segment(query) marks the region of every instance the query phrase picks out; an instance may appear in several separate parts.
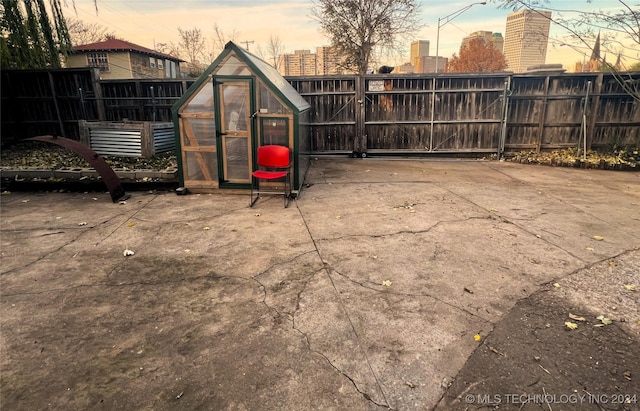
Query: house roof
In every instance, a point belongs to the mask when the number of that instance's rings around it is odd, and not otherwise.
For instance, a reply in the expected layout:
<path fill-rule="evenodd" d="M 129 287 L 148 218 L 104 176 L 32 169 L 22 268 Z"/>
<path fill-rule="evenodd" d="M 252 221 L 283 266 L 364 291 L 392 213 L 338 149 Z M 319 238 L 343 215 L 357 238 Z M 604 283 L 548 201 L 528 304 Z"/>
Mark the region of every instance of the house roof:
<path fill-rule="evenodd" d="M 124 40 L 116 39 L 110 39 L 105 41 L 81 45 L 73 47 L 73 53 L 80 53 L 102 51 L 108 51 L 112 52 L 115 51 L 136 52 L 147 55 L 172 60 L 178 62 L 184 62 L 182 59 L 147 48 Z"/>

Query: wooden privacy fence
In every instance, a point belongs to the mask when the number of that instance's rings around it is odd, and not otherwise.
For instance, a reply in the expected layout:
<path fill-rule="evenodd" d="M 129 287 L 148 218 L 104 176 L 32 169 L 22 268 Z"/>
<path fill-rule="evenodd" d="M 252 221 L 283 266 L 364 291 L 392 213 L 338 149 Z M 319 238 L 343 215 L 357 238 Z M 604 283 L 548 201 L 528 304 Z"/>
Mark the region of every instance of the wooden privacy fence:
<path fill-rule="evenodd" d="M 147 121 L 172 122 L 171 108 L 193 82 L 193 80 L 175 79 L 162 79 L 100 80 L 98 69 L 55 69 L 53 70 L 4 70 L 0 73 L 2 102 L 2 139 L 4 144 L 38 135 L 59 135 L 74 139 L 80 139 L 78 124 L 79 120 L 92 121 Z"/>
<path fill-rule="evenodd" d="M 530 149 L 538 151 L 582 145 L 592 148 L 625 145 L 640 145 L 640 102 L 625 92 L 614 75 L 601 73 L 515 75 L 508 73 L 495 74 L 385 75 L 326 77 L 289 77 L 289 81 L 311 105 L 312 148 L 317 152 L 349 151 L 398 154 L 488 152 L 497 152 Z M 627 76 L 627 81 L 640 82 L 640 75 Z"/>
<path fill-rule="evenodd" d="M 311 143 L 313 152 L 343 152 L 407 154 L 493 152 L 524 150 L 545 150 L 582 145 L 593 148 L 640 144 L 640 102 L 625 92 L 614 75 L 601 73 L 545 74 L 516 75 L 509 73 L 491 74 L 437 74 L 290 77 L 286 78 L 310 104 Z M 91 69 L 1 71 L 2 144 L 37 135 L 56 134 L 80 140 L 78 124 L 80 120 L 105 122 L 140 121 L 170 122 L 172 106 L 194 81 L 190 80 L 99 80 L 99 71 Z M 625 77 L 630 82 L 640 83 L 640 73 Z"/>

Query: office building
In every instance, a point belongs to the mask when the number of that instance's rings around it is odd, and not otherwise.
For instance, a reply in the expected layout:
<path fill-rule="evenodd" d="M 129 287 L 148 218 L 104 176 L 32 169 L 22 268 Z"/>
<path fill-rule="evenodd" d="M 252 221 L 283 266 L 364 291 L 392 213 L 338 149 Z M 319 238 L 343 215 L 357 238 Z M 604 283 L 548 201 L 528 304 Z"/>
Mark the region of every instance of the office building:
<path fill-rule="evenodd" d="M 545 64 L 551 17 L 551 12 L 534 10 L 522 10 L 509 14 L 507 18 L 503 53 L 507 61 L 507 69 L 517 73 L 526 71 L 527 67 L 536 65 Z"/>
<path fill-rule="evenodd" d="M 471 40 L 477 38 L 482 39 L 486 43 L 492 43 L 493 45 L 498 51 L 503 52 L 504 40 L 501 33 L 494 33 L 490 31 L 476 31 L 463 38 L 463 40 L 460 48 L 461 50 L 469 44 Z"/>
<path fill-rule="evenodd" d="M 417 68 L 417 62 L 420 57 L 424 57 L 429 56 L 430 41 L 426 40 L 418 40 L 411 43 L 410 52 L 410 64 Z M 417 73 L 421 71 L 416 70 Z"/>
<path fill-rule="evenodd" d="M 436 72 L 436 56 L 424 56 L 418 58 L 414 67 L 414 73 L 431 73 Z M 446 71 L 446 67 L 448 63 L 448 58 L 440 56 L 437 60 L 438 69 L 438 73 L 443 73 Z"/>

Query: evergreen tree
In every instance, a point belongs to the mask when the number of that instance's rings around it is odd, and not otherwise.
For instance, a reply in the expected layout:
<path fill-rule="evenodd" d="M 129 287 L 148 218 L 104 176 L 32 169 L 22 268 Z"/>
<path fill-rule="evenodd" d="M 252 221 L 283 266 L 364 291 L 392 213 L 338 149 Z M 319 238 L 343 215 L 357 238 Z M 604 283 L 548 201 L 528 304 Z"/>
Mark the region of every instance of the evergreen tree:
<path fill-rule="evenodd" d="M 45 8 L 44 0 L 1 0 L 0 19 L 0 66 L 5 69 L 61 68 L 61 57 L 67 55 L 71 48 L 71 43 L 65 19 L 61 11 L 60 0 L 50 0 L 52 19 Z"/>

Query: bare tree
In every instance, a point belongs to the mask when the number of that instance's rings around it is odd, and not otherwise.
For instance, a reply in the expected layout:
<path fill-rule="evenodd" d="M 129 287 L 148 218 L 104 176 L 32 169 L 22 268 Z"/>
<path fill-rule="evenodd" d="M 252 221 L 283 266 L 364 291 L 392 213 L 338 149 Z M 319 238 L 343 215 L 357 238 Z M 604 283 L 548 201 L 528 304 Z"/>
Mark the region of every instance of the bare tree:
<path fill-rule="evenodd" d="M 187 60 L 188 70 L 188 75 L 191 77 L 198 77 L 203 72 L 204 68 L 203 64 L 201 60 L 206 57 L 203 52 L 206 42 L 201 30 L 196 27 L 189 29 L 183 29 L 179 27 L 178 30 L 180 36 L 178 46 L 181 57 Z"/>
<path fill-rule="evenodd" d="M 416 33 L 422 26 L 419 19 L 419 0 L 313 0 L 312 18 L 318 22 L 322 30 L 329 39 L 339 55 L 344 58 L 345 65 L 352 70 L 360 74 L 364 74 L 369 70 L 372 59 L 376 54 L 376 49 L 392 49 L 398 47 L 396 42 L 399 38 Z"/>
<path fill-rule="evenodd" d="M 240 33 L 234 29 L 229 33 L 224 32 L 217 23 L 214 23 L 213 30 L 213 35 L 211 39 L 211 42 L 208 53 L 208 59 L 211 63 L 222 51 L 227 42 L 234 41 L 238 38 Z"/>
<path fill-rule="evenodd" d="M 279 71 L 280 65 L 280 61 L 279 57 L 284 53 L 285 48 L 279 36 L 277 35 L 271 34 L 267 43 L 266 48 L 266 53 L 265 60 L 272 64 L 275 69 Z"/>
<path fill-rule="evenodd" d="M 551 22 L 562 28 L 567 32 L 571 42 L 580 47 L 588 50 L 594 46 L 596 37 L 600 31 L 608 32 L 603 35 L 602 49 L 597 57 L 602 67 L 607 67 L 621 87 L 636 100 L 640 100 L 640 81 L 625 73 L 624 59 L 621 60 L 621 70 L 605 60 L 607 52 L 611 55 L 620 55 L 632 60 L 640 60 L 640 7 L 630 5 L 629 0 L 617 0 L 617 9 L 589 11 L 550 8 L 550 0 L 493 0 L 506 9 L 524 9 L 535 10 L 542 9 L 552 11 Z M 585 0 L 585 3 L 591 3 L 591 0 Z"/>
<path fill-rule="evenodd" d="M 107 40 L 109 38 L 115 38 L 116 35 L 105 27 L 96 23 L 87 23 L 79 19 L 71 17 L 67 17 L 66 20 L 71 41 L 74 46 L 99 42 Z"/>
<path fill-rule="evenodd" d="M 166 54 L 172 56 L 179 56 L 181 55 L 179 46 L 173 42 L 165 43 L 160 42 L 155 44 L 155 50 L 156 50 L 164 54 Z"/>

